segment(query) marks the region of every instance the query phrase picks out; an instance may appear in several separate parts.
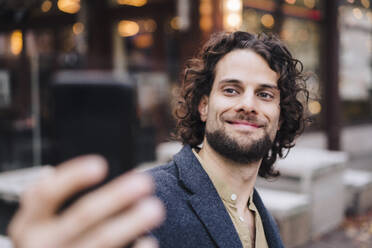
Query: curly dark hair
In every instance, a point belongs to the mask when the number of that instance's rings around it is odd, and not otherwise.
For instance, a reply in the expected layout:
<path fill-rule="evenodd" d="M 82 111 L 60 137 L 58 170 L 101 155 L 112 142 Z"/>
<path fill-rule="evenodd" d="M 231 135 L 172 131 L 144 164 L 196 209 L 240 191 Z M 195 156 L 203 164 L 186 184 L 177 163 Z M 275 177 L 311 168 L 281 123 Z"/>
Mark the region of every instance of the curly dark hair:
<path fill-rule="evenodd" d="M 191 59 L 187 62 L 184 74 L 184 80 L 180 92 L 180 96 L 175 107 L 174 113 L 177 121 L 177 126 L 176 137 L 186 144 L 195 147 L 202 143 L 205 132 L 205 123 L 201 121 L 198 106 L 203 96 L 205 95 L 209 96 L 214 80 L 216 63 L 228 53 L 236 49 L 249 49 L 255 52 L 264 58 L 272 70 L 279 74 L 278 85 L 280 92 L 280 114 L 281 128 L 277 133 L 271 149 L 263 159 L 259 171 L 259 175 L 266 178 L 279 176 L 279 172 L 274 170 L 273 166 L 278 156 L 283 159 L 288 153 L 290 148 L 294 147 L 294 140 L 298 135 L 302 133 L 305 125 L 304 107 L 299 98 L 301 91 L 307 102 L 309 94 L 305 86 L 306 77 L 303 73 L 303 66 L 301 62 L 293 57 L 284 44 L 275 35 L 259 34 L 252 34 L 245 32 L 238 31 L 230 33 L 224 32 L 214 34 L 195 58 Z"/>

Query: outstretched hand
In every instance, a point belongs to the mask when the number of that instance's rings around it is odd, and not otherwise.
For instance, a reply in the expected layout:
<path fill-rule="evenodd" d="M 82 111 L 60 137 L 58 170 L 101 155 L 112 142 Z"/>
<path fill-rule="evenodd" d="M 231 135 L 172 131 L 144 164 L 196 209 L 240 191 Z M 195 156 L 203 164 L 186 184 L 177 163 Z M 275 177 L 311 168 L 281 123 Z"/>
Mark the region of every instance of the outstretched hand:
<path fill-rule="evenodd" d="M 21 198 L 19 210 L 9 226 L 9 234 L 16 248 L 38 248 L 42 247 L 69 248 L 122 247 L 132 242 L 149 230 L 159 225 L 164 217 L 164 208 L 160 201 L 151 195 L 154 190 L 154 186 L 150 177 L 143 174 L 127 173 L 92 192 L 83 196 L 62 212 L 58 213 L 60 206 L 72 195 L 103 180 L 107 173 L 107 165 L 105 160 L 98 156 L 85 156 L 68 161 L 53 169 L 49 169 L 45 171 L 40 181 L 26 191 Z M 150 238 L 143 238 L 136 241 L 134 248 L 156 247 L 156 242 Z"/>

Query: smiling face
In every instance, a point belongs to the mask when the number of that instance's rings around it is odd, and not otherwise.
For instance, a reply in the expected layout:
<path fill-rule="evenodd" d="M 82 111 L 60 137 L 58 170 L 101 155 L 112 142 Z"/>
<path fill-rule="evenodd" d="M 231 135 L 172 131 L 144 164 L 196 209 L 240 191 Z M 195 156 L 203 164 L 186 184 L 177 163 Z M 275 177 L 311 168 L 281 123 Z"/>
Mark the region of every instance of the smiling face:
<path fill-rule="evenodd" d="M 201 120 L 206 123 L 206 140 L 209 145 L 216 150 L 220 149 L 223 153 L 227 149 L 238 149 L 240 153 L 248 152 L 250 157 L 255 154 L 260 157 L 252 160 L 254 161 L 260 159 L 268 152 L 279 128 L 280 108 L 280 92 L 277 85 L 278 78 L 278 74 L 270 68 L 268 64 L 261 56 L 249 49 L 236 49 L 225 55 L 217 64 L 215 70 L 215 77 L 210 95 L 203 97 L 199 105 L 199 109 Z M 226 156 L 238 156 L 234 151 L 227 151 Z M 244 163 L 252 161 L 243 159 L 242 161 L 236 161 Z M 223 144 L 214 144 L 215 142 Z"/>

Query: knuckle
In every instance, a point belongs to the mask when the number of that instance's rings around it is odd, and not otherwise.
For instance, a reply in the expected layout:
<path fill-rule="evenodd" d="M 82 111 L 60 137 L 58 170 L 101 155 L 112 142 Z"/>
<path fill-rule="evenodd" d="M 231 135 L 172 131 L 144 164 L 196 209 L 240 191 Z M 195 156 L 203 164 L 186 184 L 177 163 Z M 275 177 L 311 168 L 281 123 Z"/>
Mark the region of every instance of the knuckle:
<path fill-rule="evenodd" d="M 20 198 L 20 204 L 21 206 L 28 205 L 29 202 L 32 202 L 35 194 L 35 193 L 39 190 L 35 188 L 38 186 L 34 185 L 24 191 L 21 195 Z"/>
<path fill-rule="evenodd" d="M 55 194 L 53 192 L 53 187 L 49 182 L 45 181 L 44 182 L 36 184 L 30 187 L 32 188 L 26 191 L 25 190 L 23 202 L 21 203 L 25 202 L 26 204 L 30 202 L 47 202 L 51 200 L 53 200 Z"/>

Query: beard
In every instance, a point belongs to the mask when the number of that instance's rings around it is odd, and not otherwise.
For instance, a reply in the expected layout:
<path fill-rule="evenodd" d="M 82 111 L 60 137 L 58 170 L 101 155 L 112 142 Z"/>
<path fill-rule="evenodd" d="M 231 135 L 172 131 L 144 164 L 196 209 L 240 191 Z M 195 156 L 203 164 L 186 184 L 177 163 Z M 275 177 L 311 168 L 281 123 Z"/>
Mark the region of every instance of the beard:
<path fill-rule="evenodd" d="M 206 139 L 211 147 L 218 153 L 227 159 L 235 162 L 241 164 L 246 164 L 258 161 L 262 159 L 267 155 L 271 148 L 273 143 L 268 134 L 265 132 L 264 136 L 251 144 L 241 145 L 234 139 L 228 136 L 222 129 L 211 132 L 206 131 Z"/>

